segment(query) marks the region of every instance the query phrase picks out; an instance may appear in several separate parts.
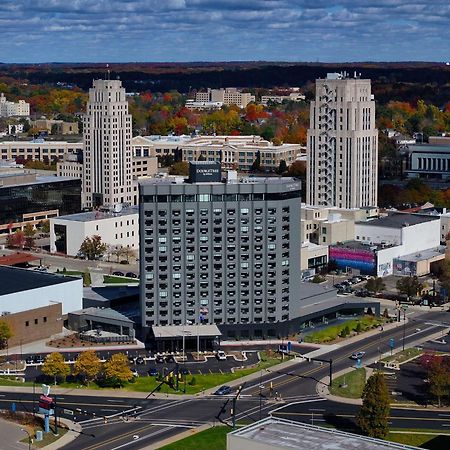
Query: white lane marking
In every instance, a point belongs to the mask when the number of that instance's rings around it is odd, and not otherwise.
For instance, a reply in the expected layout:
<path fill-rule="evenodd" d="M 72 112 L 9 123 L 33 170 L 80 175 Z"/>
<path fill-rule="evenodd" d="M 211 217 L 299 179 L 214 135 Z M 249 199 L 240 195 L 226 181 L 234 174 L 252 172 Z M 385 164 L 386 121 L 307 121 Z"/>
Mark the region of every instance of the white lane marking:
<path fill-rule="evenodd" d="M 125 400 L 115 399 L 108 399 L 105 401 L 110 402 L 123 402 L 121 403 L 125 402 Z"/>
<path fill-rule="evenodd" d="M 292 405 L 298 404 L 311 403 L 323 401 L 325 401 L 328 399 L 320 398 L 319 399 L 315 399 L 309 400 L 301 401 L 290 403 L 287 405 L 283 405 L 278 408 L 277 408 L 272 411 L 271 410 L 271 414 L 275 412 L 285 408 Z"/>
<path fill-rule="evenodd" d="M 162 429 L 148 435 L 141 437 L 137 439 L 133 439 L 133 440 L 129 442 L 113 448 L 110 450 L 117 450 L 126 447 L 135 443 L 149 438 L 163 433 L 164 432 L 168 430 L 166 429 Z"/>
<path fill-rule="evenodd" d="M 411 334 L 406 336 L 405 338 L 407 338 L 418 335 L 419 334 L 423 333 L 436 327 L 432 326 L 430 327 L 416 331 L 415 332 Z"/>
<path fill-rule="evenodd" d="M 323 412 L 327 410 L 325 409 L 313 408 L 309 408 L 309 411 L 319 412 Z"/>
<path fill-rule="evenodd" d="M 115 409 L 102 409 L 99 411 L 108 412 L 116 412 L 119 410 Z"/>
<path fill-rule="evenodd" d="M 445 417 L 450 417 L 450 414 L 438 414 L 438 416 Z"/>

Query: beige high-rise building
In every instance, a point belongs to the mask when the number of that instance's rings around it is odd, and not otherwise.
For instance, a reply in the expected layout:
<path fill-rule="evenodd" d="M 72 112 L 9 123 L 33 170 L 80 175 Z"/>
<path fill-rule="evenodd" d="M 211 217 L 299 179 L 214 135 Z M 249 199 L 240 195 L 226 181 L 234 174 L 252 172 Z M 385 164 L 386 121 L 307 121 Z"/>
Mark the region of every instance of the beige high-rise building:
<path fill-rule="evenodd" d="M 83 134 L 84 144 L 83 188 L 84 196 L 84 207 L 94 207 L 102 205 L 114 205 L 122 203 L 134 204 L 134 199 L 132 185 L 132 152 L 131 148 L 132 128 L 132 118 L 128 111 L 128 104 L 126 100 L 125 91 L 120 80 L 95 80 L 92 87 L 89 91 L 89 100 L 87 104 L 87 110 L 84 120 Z"/>
<path fill-rule="evenodd" d="M 316 96 L 310 107 L 310 126 L 307 139 L 308 168 L 307 173 L 307 203 L 313 205 L 335 206 L 341 208 L 358 208 L 377 205 L 377 173 L 378 131 L 375 127 L 375 102 L 371 93 L 371 84 L 370 79 L 348 78 L 346 74 L 328 73 L 326 79 L 316 79 Z"/>

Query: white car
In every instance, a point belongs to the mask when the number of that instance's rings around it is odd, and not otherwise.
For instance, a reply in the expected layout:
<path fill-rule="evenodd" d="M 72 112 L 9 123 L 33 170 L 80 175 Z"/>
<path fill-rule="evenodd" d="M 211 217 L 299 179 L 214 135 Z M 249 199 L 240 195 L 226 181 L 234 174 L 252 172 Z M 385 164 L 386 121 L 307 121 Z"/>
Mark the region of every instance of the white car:
<path fill-rule="evenodd" d="M 216 358 L 219 360 L 226 360 L 227 358 L 227 356 L 224 351 L 220 350 L 216 352 Z"/>

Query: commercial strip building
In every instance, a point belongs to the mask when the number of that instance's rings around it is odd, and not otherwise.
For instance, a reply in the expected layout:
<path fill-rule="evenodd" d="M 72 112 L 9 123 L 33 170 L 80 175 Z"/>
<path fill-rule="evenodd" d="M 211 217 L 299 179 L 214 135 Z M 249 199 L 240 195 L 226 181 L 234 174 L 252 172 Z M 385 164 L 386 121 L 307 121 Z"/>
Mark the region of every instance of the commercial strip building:
<path fill-rule="evenodd" d="M 139 216 L 137 207 L 128 207 L 124 208 L 118 205 L 114 208 L 103 208 L 99 210 L 68 215 L 52 218 L 50 220 L 50 251 L 61 253 L 71 256 L 78 256 L 81 245 L 86 238 L 96 235 L 100 236 L 102 242 L 111 246 L 121 245 L 127 247 L 137 250 L 139 245 Z"/>
<path fill-rule="evenodd" d="M 51 274 L 4 266 L 0 266 L 0 311 L 1 315 L 0 320 L 7 321 L 14 334 L 7 344 L 11 347 L 47 338 L 54 334 L 62 332 L 63 324 L 63 315 L 82 307 L 82 282 L 81 278 L 65 277 Z"/>
<path fill-rule="evenodd" d="M 377 205 L 377 178 L 378 131 L 375 127 L 375 102 L 371 93 L 371 83 L 369 79 L 347 78 L 347 74 L 328 73 L 326 79 L 316 79 L 316 95 L 310 106 L 310 127 L 308 131 L 307 142 L 308 163 L 307 172 L 307 203 L 313 205 L 331 206 L 345 208 L 357 208 Z"/>
<path fill-rule="evenodd" d="M 17 229 L 21 229 L 27 224 L 36 225 L 43 220 L 62 215 L 76 213 L 81 211 L 81 183 L 79 179 L 67 177 L 45 176 L 39 176 L 35 173 L 20 170 L 8 171 L 4 173 L 0 172 L 0 233 L 12 232 Z"/>
<path fill-rule="evenodd" d="M 12 102 L 7 100 L 3 93 L 0 93 L 0 117 L 9 117 L 18 116 L 25 117 L 30 115 L 30 107 L 29 103 L 25 102 L 24 100 L 20 100 L 17 102 Z"/>
<path fill-rule="evenodd" d="M 227 450 L 286 450 L 290 449 L 305 450 L 322 450 L 326 448 L 337 450 L 348 450 L 352 449 L 365 450 L 374 450 L 411 449 L 416 448 L 387 441 L 341 431 L 333 428 L 326 428 L 271 416 L 264 419 L 238 429 L 227 434 Z"/>
<path fill-rule="evenodd" d="M 298 292 L 300 265 L 300 182 L 289 178 L 248 178 L 238 179 L 235 172 L 229 172 L 227 180 L 222 182 L 220 164 L 211 162 L 191 163 L 192 174 L 189 181 L 185 183 L 183 179 L 169 178 L 144 181 L 140 184 L 140 249 L 142 326 L 148 329 L 155 325 L 181 325 L 200 321 L 218 325 L 221 331 L 239 329 L 241 324 L 255 324 L 255 337 L 267 327 L 276 329 L 279 322 L 289 321 L 289 303 Z"/>
<path fill-rule="evenodd" d="M 341 269 L 351 268 L 356 269 L 364 273 L 383 277 L 389 275 L 424 275 L 430 272 L 430 264 L 445 258 L 444 247 L 440 245 L 440 230 L 441 224 L 439 216 L 402 213 L 394 213 L 378 219 L 355 223 L 355 240 L 335 244 L 329 247 L 329 259 L 335 261 Z"/>

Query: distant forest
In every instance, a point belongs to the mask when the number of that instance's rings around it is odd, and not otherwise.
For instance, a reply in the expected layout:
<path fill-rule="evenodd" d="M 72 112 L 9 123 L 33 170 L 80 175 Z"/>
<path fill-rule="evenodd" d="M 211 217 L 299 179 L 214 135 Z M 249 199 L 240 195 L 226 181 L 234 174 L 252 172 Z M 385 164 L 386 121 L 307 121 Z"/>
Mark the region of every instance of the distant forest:
<path fill-rule="evenodd" d="M 444 105 L 450 99 L 450 67 L 442 63 L 356 63 L 334 64 L 310 63 L 226 62 L 215 63 L 131 63 L 110 65 L 111 78 L 119 77 L 128 92 L 165 92 L 173 90 L 184 93 L 208 87 L 216 88 L 232 86 L 251 89 L 290 86 L 301 86 L 309 97 L 313 95 L 313 83 L 315 79 L 325 77 L 327 72 L 346 71 L 353 77 L 354 72 L 361 73 L 361 77 L 372 79 L 373 89 L 377 102 L 382 104 L 392 101 L 402 101 L 415 102 L 419 99 L 438 105 Z M 50 84 L 63 83 L 79 87 L 86 91 L 92 84 L 92 80 L 106 76 L 106 64 L 56 64 L 0 64 L 0 76 L 12 77 L 19 81 L 26 80 L 32 84 Z"/>

